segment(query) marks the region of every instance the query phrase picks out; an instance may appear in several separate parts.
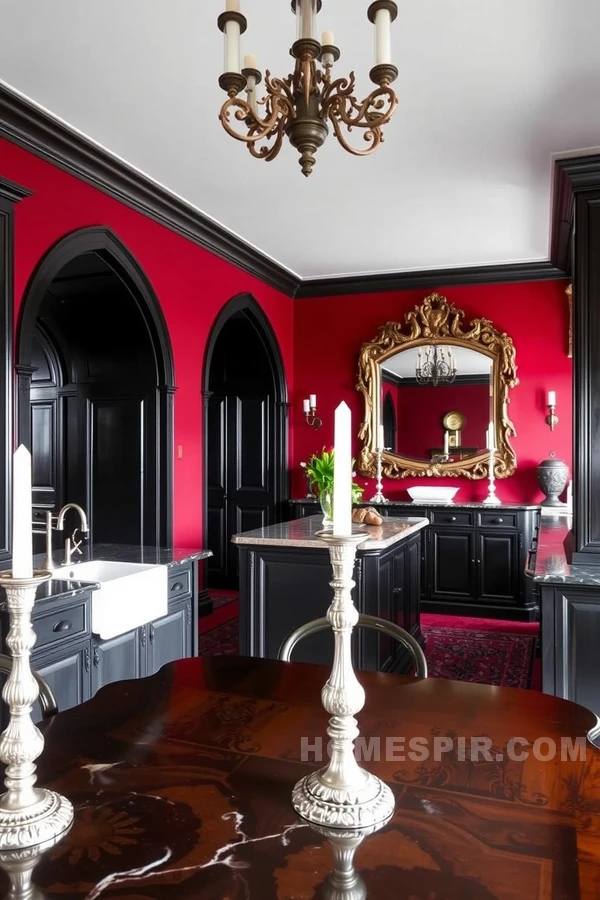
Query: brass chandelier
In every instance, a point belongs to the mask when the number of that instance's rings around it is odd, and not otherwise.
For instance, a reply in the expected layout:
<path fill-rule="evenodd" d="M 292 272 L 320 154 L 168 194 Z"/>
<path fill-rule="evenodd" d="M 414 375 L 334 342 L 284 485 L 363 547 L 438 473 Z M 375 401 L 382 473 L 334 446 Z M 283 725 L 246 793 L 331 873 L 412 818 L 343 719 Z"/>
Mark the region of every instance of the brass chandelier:
<path fill-rule="evenodd" d="M 328 135 L 330 122 L 337 139 L 344 149 L 357 156 L 366 156 L 373 152 L 384 139 L 383 126 L 390 120 L 397 105 L 397 96 L 390 86 L 398 76 L 398 69 L 391 62 L 390 26 L 398 14 L 395 0 L 373 0 L 366 14 L 375 27 L 376 64 L 370 71 L 370 78 L 378 87 L 361 102 L 354 96 L 355 74 L 333 80 L 332 69 L 341 55 L 331 32 L 324 32 L 320 42 L 315 38 L 317 13 L 321 10 L 322 0 L 292 0 L 291 6 L 297 21 L 297 38 L 290 51 L 295 60 L 294 73 L 278 79 L 265 70 L 265 96 L 259 101 L 256 89 L 263 79 L 254 56 L 248 54 L 240 66 L 240 38 L 247 28 L 247 20 L 240 11 L 239 0 L 226 0 L 226 10 L 218 17 L 218 27 L 225 35 L 225 70 L 219 79 L 219 85 L 229 95 L 220 112 L 219 117 L 227 133 L 246 144 L 253 157 L 270 161 L 279 154 L 285 135 L 300 154 L 300 165 L 304 176 L 310 175 L 316 162 L 315 154 Z M 349 143 L 345 133 L 361 129 L 367 146 L 360 148 Z M 233 121 L 245 125 L 245 133 L 237 129 Z M 243 91 L 246 99 L 239 96 Z"/>

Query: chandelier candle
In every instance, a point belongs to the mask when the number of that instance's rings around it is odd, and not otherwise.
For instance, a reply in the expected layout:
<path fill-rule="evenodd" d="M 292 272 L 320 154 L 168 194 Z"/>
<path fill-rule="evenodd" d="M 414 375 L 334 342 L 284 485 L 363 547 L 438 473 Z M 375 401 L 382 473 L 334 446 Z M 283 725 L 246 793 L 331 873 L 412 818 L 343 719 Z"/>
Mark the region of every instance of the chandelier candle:
<path fill-rule="evenodd" d="M 278 155 L 286 137 L 299 154 L 301 169 L 305 176 L 310 175 L 316 162 L 315 152 L 323 145 L 331 128 L 340 145 L 354 156 L 366 156 L 373 152 L 384 139 L 382 129 L 390 120 L 399 101 L 390 86 L 398 76 L 398 70 L 391 62 L 390 25 L 397 15 L 397 6 L 394 0 L 376 0 L 368 7 L 367 16 L 375 26 L 377 48 L 375 65 L 368 74 L 377 87 L 362 101 L 355 97 L 355 75 L 333 79 L 332 71 L 341 54 L 331 31 L 323 31 L 321 43 L 316 37 L 316 21 L 323 0 L 292 0 L 292 9 L 297 21 L 297 38 L 289 51 L 295 60 L 293 73 L 283 77 L 273 77 L 267 69 L 264 76 L 265 96 L 259 103 L 255 88 L 263 79 L 256 65 L 246 65 L 240 73 L 240 35 L 246 31 L 247 21 L 239 9 L 239 0 L 228 0 L 226 9 L 217 19 L 218 26 L 225 36 L 225 71 L 219 76 L 219 84 L 228 96 L 219 114 L 222 125 L 230 136 L 246 144 L 251 155 L 269 162 Z M 355 147 L 349 140 L 355 134 L 359 135 Z M 244 92 L 248 95 L 246 101 L 238 95 Z"/>

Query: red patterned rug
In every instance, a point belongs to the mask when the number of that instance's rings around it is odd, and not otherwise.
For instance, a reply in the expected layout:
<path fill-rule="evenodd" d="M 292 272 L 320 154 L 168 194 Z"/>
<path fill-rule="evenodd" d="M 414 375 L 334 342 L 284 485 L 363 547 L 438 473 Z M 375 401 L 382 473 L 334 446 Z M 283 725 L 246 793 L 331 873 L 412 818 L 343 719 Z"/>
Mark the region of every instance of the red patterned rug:
<path fill-rule="evenodd" d="M 430 677 L 521 688 L 530 688 L 537 637 L 537 627 L 532 625 L 524 627 L 517 623 L 514 632 L 509 630 L 513 623 L 504 622 L 500 625 L 490 620 L 490 630 L 482 630 L 489 620 L 477 620 L 478 630 L 456 627 L 454 623 L 461 621 L 454 617 L 450 625 L 437 625 L 422 624 L 422 630 L 426 640 L 426 653 Z M 238 631 L 237 604 L 232 604 L 231 611 L 234 617 L 201 634 L 199 640 L 199 655 L 212 655 L 237 654 L 238 650 Z"/>

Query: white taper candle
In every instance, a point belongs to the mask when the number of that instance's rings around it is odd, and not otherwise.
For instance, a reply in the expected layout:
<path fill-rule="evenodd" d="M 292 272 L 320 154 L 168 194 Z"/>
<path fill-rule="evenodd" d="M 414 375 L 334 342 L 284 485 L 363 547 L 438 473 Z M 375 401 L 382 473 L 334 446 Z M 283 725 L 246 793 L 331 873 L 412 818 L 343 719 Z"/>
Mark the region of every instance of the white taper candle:
<path fill-rule="evenodd" d="M 240 24 L 236 21 L 231 20 L 226 23 L 224 31 L 224 72 L 240 72 Z"/>
<path fill-rule="evenodd" d="M 32 524 L 32 477 L 31 456 L 25 445 L 20 445 L 13 455 L 12 526 L 12 573 L 14 578 L 31 578 L 33 573 Z"/>
<path fill-rule="evenodd" d="M 391 15 L 389 10 L 385 9 L 379 9 L 375 15 L 375 65 L 391 64 Z"/>
<path fill-rule="evenodd" d="M 339 536 L 350 535 L 352 531 L 352 467 L 351 444 L 351 413 L 347 404 L 343 402 L 335 409 L 334 420 L 334 472 L 333 495 L 333 534 Z"/>

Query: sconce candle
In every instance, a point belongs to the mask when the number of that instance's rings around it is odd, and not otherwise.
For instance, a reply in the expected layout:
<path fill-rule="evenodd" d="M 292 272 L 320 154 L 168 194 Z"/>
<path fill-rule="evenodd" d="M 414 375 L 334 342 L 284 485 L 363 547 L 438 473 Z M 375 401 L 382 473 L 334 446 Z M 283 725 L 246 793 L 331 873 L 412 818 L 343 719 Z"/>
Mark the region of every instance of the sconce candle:
<path fill-rule="evenodd" d="M 333 492 L 333 536 L 347 536 L 352 534 L 352 467 L 351 444 L 351 413 L 347 404 L 343 402 L 335 409 L 334 422 L 334 469 Z"/>
<path fill-rule="evenodd" d="M 310 394 L 310 399 L 309 397 L 310 404 L 311 409 L 316 409 L 317 403 L 317 401 L 316 394 Z"/>
<path fill-rule="evenodd" d="M 303 409 L 304 413 L 309 413 L 310 411 L 310 403 L 309 399 L 304 399 L 303 402 Z"/>
<path fill-rule="evenodd" d="M 558 424 L 559 420 L 555 413 L 556 407 L 556 391 L 547 391 L 547 404 L 549 412 L 545 419 L 551 430 Z"/>
<path fill-rule="evenodd" d="M 449 455 L 449 435 L 447 431 L 445 431 L 444 434 L 444 447 L 443 451 L 445 457 Z"/>

